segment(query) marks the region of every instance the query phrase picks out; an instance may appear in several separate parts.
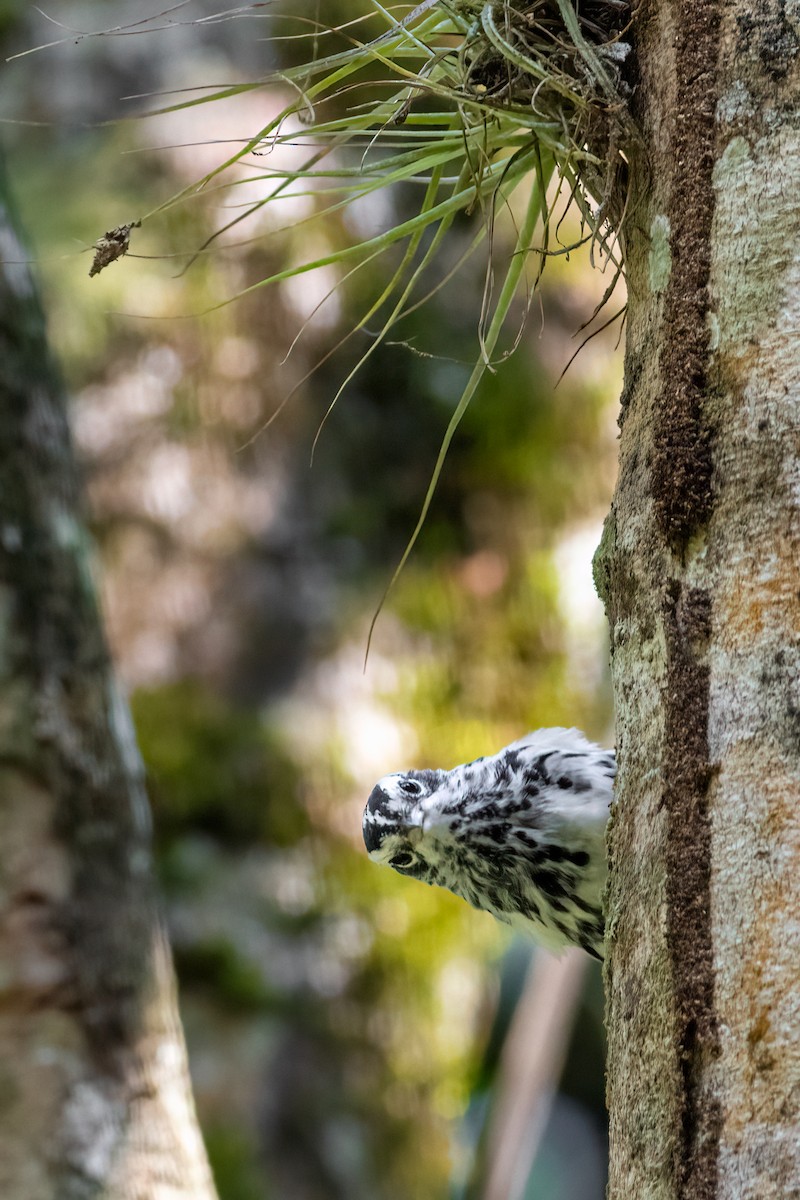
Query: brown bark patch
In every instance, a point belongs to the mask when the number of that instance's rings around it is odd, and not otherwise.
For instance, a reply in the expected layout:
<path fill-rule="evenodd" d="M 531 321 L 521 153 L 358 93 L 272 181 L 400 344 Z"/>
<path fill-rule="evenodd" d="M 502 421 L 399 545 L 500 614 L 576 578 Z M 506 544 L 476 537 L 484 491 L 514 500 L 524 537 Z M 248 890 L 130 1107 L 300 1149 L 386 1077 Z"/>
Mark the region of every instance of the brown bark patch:
<path fill-rule="evenodd" d="M 709 671 L 705 661 L 712 616 L 710 594 L 674 579 L 667 589 L 664 614 L 667 664 L 663 800 L 670 821 L 666 858 L 667 931 L 675 994 L 676 1048 L 681 1085 L 674 1171 L 676 1196 L 684 1200 L 710 1200 L 717 1195 L 718 1147 L 722 1118 L 718 1103 L 704 1092 L 709 1060 L 720 1052 L 715 1003 L 710 899 L 711 833 L 708 809 L 710 770 L 708 741 Z M 656 410 L 652 470 L 655 517 L 662 535 L 674 552 L 682 558 L 692 535 L 706 524 L 712 509 L 712 444 L 707 412 L 711 239 L 715 200 L 712 177 L 715 154 L 721 7 L 718 0 L 674 5 L 676 91 L 671 137 L 666 152 L 670 159 L 671 191 L 666 213 L 670 225 L 671 271 L 664 302 L 659 372 L 662 383 Z"/>
<path fill-rule="evenodd" d="M 717 1195 L 717 1158 L 722 1116 L 717 1102 L 704 1095 L 701 1086 L 709 1060 L 719 1054 L 719 1035 L 714 1003 L 714 977 L 710 906 L 711 832 L 707 801 L 711 772 L 708 743 L 709 670 L 703 661 L 711 627 L 711 600 L 706 590 L 687 588 L 674 580 L 668 591 L 665 621 L 669 684 L 666 707 L 663 802 L 668 812 L 670 829 L 666 853 L 667 933 L 673 968 L 676 1018 L 676 1047 L 682 1084 L 678 1146 L 675 1165 L 676 1195 L 687 1200 L 710 1200 Z"/>
<path fill-rule="evenodd" d="M 672 266 L 665 301 L 660 375 L 663 382 L 654 441 L 653 481 L 656 518 L 664 535 L 675 548 L 683 548 L 693 532 L 707 520 L 711 507 L 712 460 L 710 435 L 703 411 L 707 380 L 709 284 L 714 193 L 712 182 L 716 132 L 717 70 L 720 41 L 720 5 L 706 0 L 701 4 L 689 3 L 676 6 L 676 103 L 673 134 L 669 152 L 673 162 L 673 183 L 669 209 Z"/>

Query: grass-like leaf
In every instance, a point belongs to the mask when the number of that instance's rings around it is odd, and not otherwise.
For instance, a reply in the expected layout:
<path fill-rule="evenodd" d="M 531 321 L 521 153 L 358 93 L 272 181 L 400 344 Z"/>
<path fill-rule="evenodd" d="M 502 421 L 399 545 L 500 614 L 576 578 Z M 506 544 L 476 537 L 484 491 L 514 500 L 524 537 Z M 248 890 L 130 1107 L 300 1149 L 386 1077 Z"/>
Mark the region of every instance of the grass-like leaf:
<path fill-rule="evenodd" d="M 520 208 L 510 200 L 516 191 L 525 192 L 524 211 L 500 289 L 494 294 L 490 267 L 480 320 L 476 364 L 446 431 L 419 518 L 388 588 L 402 569 L 420 533 L 452 438 L 493 356 L 532 251 L 539 254 L 534 286 L 548 254 L 569 250 L 559 243 L 551 248 L 551 181 L 557 176 L 579 210 L 588 238 L 620 270 L 612 243 L 624 211 L 624 142 L 627 136 L 624 33 L 630 16 L 627 0 L 527 0 L 430 0 L 391 9 L 371 0 L 372 37 L 362 36 L 362 19 L 325 32 L 306 19 L 298 44 L 318 47 L 325 33 L 345 47 L 259 80 L 168 100 L 156 112 L 194 107 L 269 86 L 292 90 L 292 98 L 273 120 L 200 181 L 166 201 L 142 220 L 147 220 L 201 191 L 235 186 L 247 164 L 247 180 L 264 179 L 265 194 L 233 214 L 196 253 L 206 252 L 222 233 L 228 234 L 266 206 L 311 193 L 319 200 L 313 219 L 340 213 L 382 189 L 412 184 L 424 186 L 418 211 L 377 234 L 276 272 L 241 291 L 241 295 L 323 267 L 341 267 L 345 279 L 401 243 L 405 248 L 384 289 L 349 336 L 386 308 L 378 335 L 332 399 L 329 413 L 348 383 L 399 322 L 422 302 L 421 289 L 457 215 L 475 213 L 480 226 L 469 250 L 485 242 L 493 254 L 497 215 Z M 306 147 L 304 163 L 290 170 L 280 165 L 280 149 Z"/>

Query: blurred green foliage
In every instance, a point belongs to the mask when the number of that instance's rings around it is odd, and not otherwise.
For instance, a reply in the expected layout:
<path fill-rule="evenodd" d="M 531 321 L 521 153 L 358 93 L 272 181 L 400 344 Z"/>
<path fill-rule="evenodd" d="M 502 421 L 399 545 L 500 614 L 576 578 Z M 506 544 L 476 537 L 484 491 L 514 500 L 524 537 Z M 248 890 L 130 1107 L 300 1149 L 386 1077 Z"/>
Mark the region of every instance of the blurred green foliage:
<path fill-rule="evenodd" d="M 228 1126 L 213 1126 L 204 1128 L 204 1138 L 213 1174 L 227 1200 L 270 1200 L 273 1195 L 262 1170 L 258 1166 L 258 1147 L 252 1136 L 240 1128 Z"/>
<path fill-rule="evenodd" d="M 151 801 L 158 816 L 159 835 L 167 840 L 188 829 L 204 831 L 227 843 L 243 845 L 263 838 L 275 846 L 290 845 L 308 831 L 308 819 L 299 800 L 301 768 L 286 751 L 279 736 L 271 731 L 256 711 L 232 705 L 206 685 L 184 678 L 157 689 L 141 689 L 133 695 L 131 704 L 141 750 L 149 768 Z"/>

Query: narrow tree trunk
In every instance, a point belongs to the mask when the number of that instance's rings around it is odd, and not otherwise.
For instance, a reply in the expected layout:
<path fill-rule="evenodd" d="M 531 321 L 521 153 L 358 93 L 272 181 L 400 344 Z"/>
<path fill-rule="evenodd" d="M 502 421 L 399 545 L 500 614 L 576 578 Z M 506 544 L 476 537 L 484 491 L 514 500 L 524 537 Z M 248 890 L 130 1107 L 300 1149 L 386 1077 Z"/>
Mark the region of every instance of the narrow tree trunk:
<path fill-rule="evenodd" d="M 800 1196 L 800 321 L 800 23 L 782 0 L 643 0 L 634 27 L 639 75 L 634 101 L 644 141 L 631 160 L 632 191 L 626 250 L 630 299 L 619 482 L 595 566 L 611 624 L 620 775 L 610 841 L 608 992 L 611 1200 L 782 1200 Z"/>
<path fill-rule="evenodd" d="M 5 1200 L 181 1200 L 212 1200 L 214 1193 L 193 1110 L 168 948 L 155 906 L 147 802 L 127 709 L 115 687 L 98 614 L 62 389 L 48 356 L 42 312 L 13 221 L 4 178 L 0 176 L 0 521 L 0 1146 L 0 1195 Z"/>

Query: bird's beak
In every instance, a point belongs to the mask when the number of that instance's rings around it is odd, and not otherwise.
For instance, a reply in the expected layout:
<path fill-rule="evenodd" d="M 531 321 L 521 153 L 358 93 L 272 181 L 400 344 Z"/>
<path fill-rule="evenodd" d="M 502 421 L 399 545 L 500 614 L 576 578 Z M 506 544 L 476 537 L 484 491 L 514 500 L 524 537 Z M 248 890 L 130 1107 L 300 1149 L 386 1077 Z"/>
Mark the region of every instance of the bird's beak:
<path fill-rule="evenodd" d="M 382 825 L 371 819 L 367 816 L 385 813 L 388 803 L 388 798 L 381 788 L 376 785 L 369 798 L 365 812 L 362 827 L 364 840 L 367 851 L 371 854 L 378 850 L 383 839 L 384 830 Z"/>

